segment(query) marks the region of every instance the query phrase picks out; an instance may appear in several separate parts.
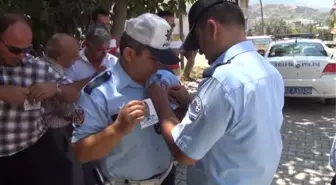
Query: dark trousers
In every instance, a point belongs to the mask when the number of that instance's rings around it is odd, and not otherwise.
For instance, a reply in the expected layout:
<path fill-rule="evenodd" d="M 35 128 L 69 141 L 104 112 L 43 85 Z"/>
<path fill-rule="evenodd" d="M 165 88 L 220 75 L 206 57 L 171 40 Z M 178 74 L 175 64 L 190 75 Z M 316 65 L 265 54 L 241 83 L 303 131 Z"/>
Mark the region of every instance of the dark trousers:
<path fill-rule="evenodd" d="M 49 129 L 39 140 L 39 141 L 30 147 L 14 155 L 6 157 L 0 157 L 0 184 L 9 185 L 20 185 L 24 184 L 31 185 L 84 185 L 81 165 L 75 161 L 73 156 L 65 129 Z"/>
<path fill-rule="evenodd" d="M 175 175 L 176 169 L 175 165 L 174 165 L 171 171 L 167 177 L 163 182 L 162 185 L 175 185 Z"/>
<path fill-rule="evenodd" d="M 336 185 L 336 175 L 335 175 L 332 180 L 331 183 L 331 185 Z"/>

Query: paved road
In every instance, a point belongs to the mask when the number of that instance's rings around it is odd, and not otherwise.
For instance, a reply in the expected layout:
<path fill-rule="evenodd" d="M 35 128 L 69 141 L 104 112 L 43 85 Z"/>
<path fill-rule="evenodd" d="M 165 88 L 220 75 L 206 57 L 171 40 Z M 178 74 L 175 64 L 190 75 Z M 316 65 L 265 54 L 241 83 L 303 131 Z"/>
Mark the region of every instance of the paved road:
<path fill-rule="evenodd" d="M 335 114 L 336 110 L 334 106 L 325 106 L 321 100 L 291 99 L 286 99 L 286 104 L 284 110 L 284 114 L 285 120 L 282 128 L 283 144 L 283 151 L 281 161 L 273 182 L 272 185 L 326 185 L 330 183 L 333 173 L 328 165 L 328 159 L 333 137 L 335 133 L 335 125 L 336 127 Z M 185 167 L 179 167 L 176 179 L 176 185 L 186 185 L 185 179 L 187 171 Z M 195 90 L 196 83 L 193 83 L 188 85 L 192 92 Z"/>

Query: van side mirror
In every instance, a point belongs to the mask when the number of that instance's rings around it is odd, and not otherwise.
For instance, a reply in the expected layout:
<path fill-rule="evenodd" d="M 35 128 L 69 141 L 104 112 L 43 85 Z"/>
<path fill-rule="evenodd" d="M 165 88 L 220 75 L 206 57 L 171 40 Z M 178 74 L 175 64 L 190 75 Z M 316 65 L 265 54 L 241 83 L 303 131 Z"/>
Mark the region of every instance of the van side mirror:
<path fill-rule="evenodd" d="M 261 56 L 265 56 L 265 50 L 261 50 L 263 49 L 257 51 Z"/>
<path fill-rule="evenodd" d="M 334 57 L 335 51 L 333 51 L 332 53 L 331 51 L 330 59 L 333 59 Z"/>

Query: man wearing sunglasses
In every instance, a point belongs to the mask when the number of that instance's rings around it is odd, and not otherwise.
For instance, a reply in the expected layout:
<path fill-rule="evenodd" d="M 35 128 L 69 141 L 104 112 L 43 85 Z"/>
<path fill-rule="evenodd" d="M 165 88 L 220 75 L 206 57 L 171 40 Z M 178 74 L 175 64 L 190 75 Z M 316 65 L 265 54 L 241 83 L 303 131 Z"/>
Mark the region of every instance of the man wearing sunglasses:
<path fill-rule="evenodd" d="M 85 48 L 79 51 L 79 59 L 76 60 L 72 66 L 67 69 L 67 75 L 73 82 L 74 80 L 80 89 L 92 79 L 92 77 L 110 67 L 113 67 L 117 61 L 116 57 L 108 53 L 109 49 L 110 39 L 110 34 L 107 28 L 103 25 L 98 24 L 94 24 L 87 30 L 86 35 L 86 41 Z"/>
<path fill-rule="evenodd" d="M 204 71 L 203 76 L 205 80 L 200 83 L 195 97 L 191 98 L 183 87 L 175 89 L 175 93 L 166 92 L 156 85 L 152 85 L 148 90 L 149 96 L 152 100 L 160 118 L 161 131 L 172 153 L 177 161 L 189 165 L 194 165 L 190 169 L 196 170 L 196 174 L 188 172 L 188 184 L 207 185 L 267 185 L 271 184 L 279 162 L 282 150 L 281 127 L 283 122 L 284 90 L 284 83 L 281 75 L 274 67 L 259 54 L 251 41 L 246 41 L 244 14 L 238 5 L 238 0 L 199 0 L 192 5 L 188 15 L 190 31 L 183 46 L 183 50 L 190 51 L 201 50 L 209 61 L 210 67 Z M 169 107 L 168 93 L 179 101 L 182 107 L 188 107 L 187 113 L 181 121 L 177 119 Z"/>
<path fill-rule="evenodd" d="M 74 86 L 64 84 L 72 83 L 66 77 L 55 70 L 47 63 L 37 58 L 30 56 L 27 52 L 32 40 L 32 31 L 29 25 L 26 21 L 23 16 L 12 14 L 5 14 L 0 16 L 0 83 L 0 118 L 1 122 L 0 131 L 0 168 L 1 182 L 8 185 L 30 184 L 39 185 L 71 185 L 75 184 L 74 179 L 73 167 L 74 161 L 71 157 L 71 151 L 69 147 L 60 147 L 55 140 L 54 133 L 46 121 L 45 117 L 46 109 L 44 102 L 52 98 L 69 103 L 78 97 L 78 90 L 72 98 L 69 92 L 73 92 Z M 67 123 L 71 123 L 73 117 L 70 113 Z"/>

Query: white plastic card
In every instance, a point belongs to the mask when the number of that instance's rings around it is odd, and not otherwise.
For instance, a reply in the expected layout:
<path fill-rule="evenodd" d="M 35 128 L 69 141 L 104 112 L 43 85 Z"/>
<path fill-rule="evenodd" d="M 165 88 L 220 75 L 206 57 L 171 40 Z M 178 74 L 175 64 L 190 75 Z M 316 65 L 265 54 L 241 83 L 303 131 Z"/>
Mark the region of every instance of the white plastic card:
<path fill-rule="evenodd" d="M 38 102 L 34 104 L 29 102 L 28 100 L 25 100 L 24 105 L 24 110 L 27 111 L 33 110 L 37 110 L 41 108 L 41 102 Z"/>
<path fill-rule="evenodd" d="M 156 111 L 153 104 L 152 100 L 148 98 L 148 99 L 143 100 L 144 104 L 145 102 L 146 110 L 147 110 L 145 114 L 145 119 L 142 121 L 140 123 L 141 128 L 143 129 L 147 127 L 151 126 L 159 122 L 159 119 Z"/>

